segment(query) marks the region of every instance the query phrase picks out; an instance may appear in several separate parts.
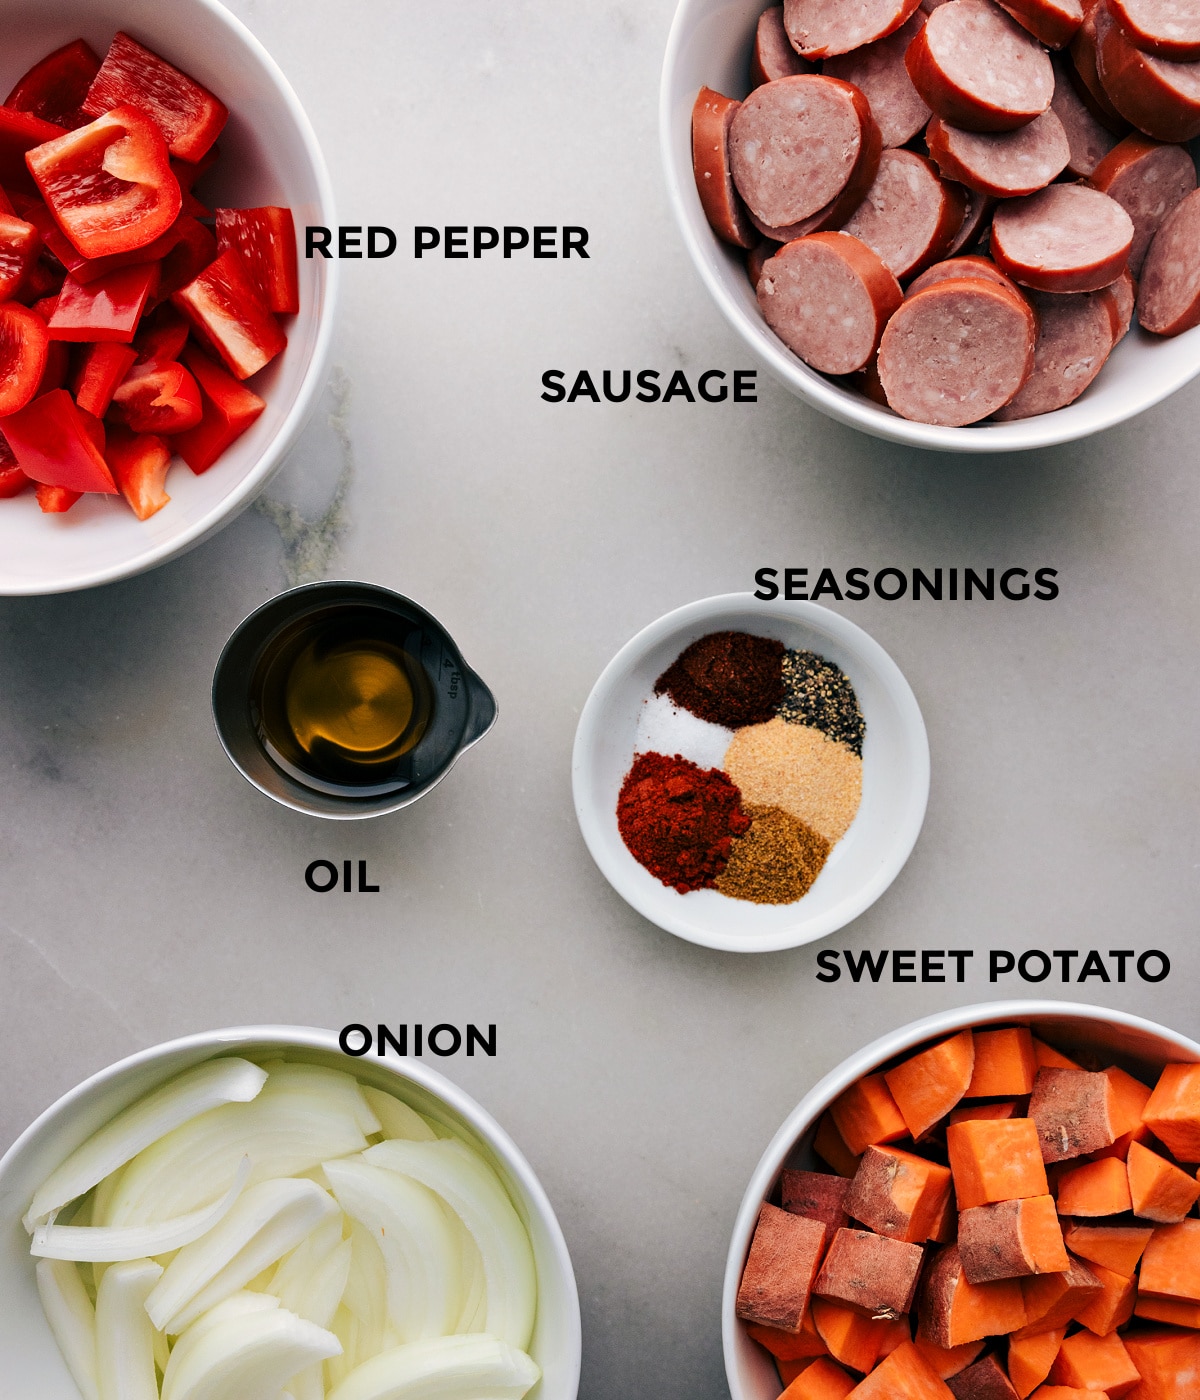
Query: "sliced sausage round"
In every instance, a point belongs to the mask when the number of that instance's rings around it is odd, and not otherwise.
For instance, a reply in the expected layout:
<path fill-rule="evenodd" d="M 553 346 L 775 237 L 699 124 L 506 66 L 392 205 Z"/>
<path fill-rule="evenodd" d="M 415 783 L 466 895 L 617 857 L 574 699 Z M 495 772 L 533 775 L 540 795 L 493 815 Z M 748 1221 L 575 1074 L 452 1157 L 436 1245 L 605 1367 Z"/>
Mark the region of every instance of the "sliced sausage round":
<path fill-rule="evenodd" d="M 933 265 L 913 281 L 907 291 L 908 296 L 945 281 L 977 277 L 1003 288 L 1014 295 L 1021 295 L 1015 283 L 999 270 L 989 258 L 977 255 L 967 255 L 961 257 L 951 258 Z"/>
<path fill-rule="evenodd" d="M 996 202 L 994 197 L 963 185 L 967 201 L 967 207 L 963 222 L 948 251 L 948 256 L 953 256 L 973 246 L 982 239 L 989 224 Z"/>
<path fill-rule="evenodd" d="M 998 422 L 1024 419 L 1061 408 L 1077 399 L 1101 371 L 1116 342 L 1110 294 L 1105 290 L 1092 293 L 1055 294 L 1035 292 L 1031 296 L 1039 321 L 1032 373 L 1011 401 L 993 415 Z"/>
<path fill-rule="evenodd" d="M 797 53 L 788 38 L 784 25 L 783 5 L 767 8 L 759 18 L 751 61 L 752 85 L 757 86 L 789 76 L 796 76 L 814 71 L 814 64 Z"/>
<path fill-rule="evenodd" d="M 1131 327 L 1137 294 L 1137 284 L 1127 268 L 1118 279 L 1108 287 L 1104 289 L 1112 299 L 1116 325 L 1115 338 L 1118 343 L 1127 333 Z"/>
<path fill-rule="evenodd" d="M 904 297 L 898 283 L 871 249 L 847 233 L 818 233 L 789 243 L 765 264 L 757 286 L 758 301 L 768 324 L 793 352 L 815 369 L 831 374 L 848 374 L 863 368 L 874 354 L 887 321 Z"/>
<path fill-rule="evenodd" d="M 836 199 L 859 169 L 872 129 L 877 133 L 865 96 L 851 85 L 826 76 L 812 74 L 779 79 L 760 86 L 750 93 L 734 116 L 729 137 L 731 168 L 735 185 L 752 213 L 768 229 L 784 229 L 820 211 Z"/>
<path fill-rule="evenodd" d="M 1132 44 L 1141 50 L 1174 60 L 1187 62 L 1200 60 L 1200 10 L 1192 0 L 1110 0 L 1110 12 Z"/>
<path fill-rule="evenodd" d="M 909 296 L 889 321 L 879 346 L 878 372 L 890 406 L 903 417 L 919 422 L 956 427 L 974 423 L 994 413 L 1015 396 L 1033 369 L 1037 319 L 1025 299 L 979 277 L 945 280 Z"/>
<path fill-rule="evenodd" d="M 1080 96 L 1070 78 L 1065 64 L 1055 62 L 1055 88 L 1051 109 L 1061 122 L 1068 142 L 1069 156 L 1066 169 L 1073 175 L 1082 178 L 1088 177 L 1102 158 L 1117 144 L 1118 137 L 1098 120 Z"/>
<path fill-rule="evenodd" d="M 1105 91 L 1114 107 L 1129 121 L 1146 134 L 1164 142 L 1184 142 L 1200 134 L 1200 63 L 1180 63 L 1145 53 L 1133 46 L 1112 18 L 1105 3 L 1101 1 L 1093 12 L 1097 37 L 1097 70 Z"/>
<path fill-rule="evenodd" d="M 1054 83 L 1053 70 L 1048 54 L 1030 34 L 990 0 L 950 0 L 933 12 L 906 52 L 906 66 L 919 94 L 936 114 L 956 126 L 976 131 L 1009 131 L 1028 123 L 1050 106 Z"/>
<path fill-rule="evenodd" d="M 1083 22 L 1071 43 L 1070 52 L 1072 63 L 1071 73 L 1077 93 L 1096 119 L 1120 137 L 1128 133 L 1129 124 L 1113 105 L 1099 77 L 1098 68 L 1097 6 L 1093 2 L 1087 9 Z"/>
<path fill-rule="evenodd" d="M 990 250 L 997 265 L 1018 283 L 1041 291 L 1060 292 L 1093 291 L 1111 284 L 1126 265 L 1134 231 L 1130 217 L 1116 201 L 1097 190 L 1078 185 L 1056 184 L 1028 197 L 1006 201 L 994 212 Z"/>
<path fill-rule="evenodd" d="M 864 200 L 842 228 L 872 248 L 895 277 L 903 281 L 946 254 L 963 221 L 966 205 L 959 187 L 943 181 L 930 160 L 911 151 L 896 149 L 884 151 L 877 175 Z"/>
<path fill-rule="evenodd" d="M 1049 185 L 1066 166 L 1069 159 L 1069 144 L 1061 123 L 1053 111 L 1048 111 L 1016 131 L 1000 133 L 982 133 L 963 130 L 933 118 L 926 131 L 928 149 L 943 175 L 996 198 L 1009 198 L 1033 193 Z"/>
<path fill-rule="evenodd" d="M 855 85 L 867 96 L 874 119 L 880 128 L 884 148 L 903 146 L 919 133 L 929 119 L 930 110 L 916 90 L 906 68 L 904 58 L 908 45 L 925 23 L 925 14 L 918 9 L 902 27 L 886 37 L 850 53 L 826 59 L 822 65 L 822 72 Z"/>
<path fill-rule="evenodd" d="M 1138 276 L 1151 239 L 1170 211 L 1197 186 L 1196 168 L 1190 154 L 1184 146 L 1157 143 L 1139 134 L 1133 134 L 1117 145 L 1095 168 L 1090 183 L 1118 202 L 1128 213 L 1134 225 L 1134 238 L 1128 261 L 1129 271 Z"/>
<path fill-rule="evenodd" d="M 1082 23 L 1084 10 L 1081 0 L 997 0 L 1001 7 L 1032 35 L 1051 48 L 1060 48 L 1069 43 Z"/>
<path fill-rule="evenodd" d="M 1200 189 L 1190 194 L 1172 211 L 1154 237 L 1144 263 L 1137 296 L 1137 313 L 1140 324 L 1147 330 L 1160 335 L 1176 335 L 1200 324 Z"/>
<path fill-rule="evenodd" d="M 779 251 L 780 244 L 765 238 L 752 249 L 747 252 L 746 259 L 747 272 L 751 285 L 756 289 L 766 262 Z"/>
<path fill-rule="evenodd" d="M 713 231 L 725 242 L 743 248 L 753 247 L 758 240 L 758 235 L 734 186 L 729 163 L 729 135 L 732 122 L 740 103 L 703 86 L 697 96 L 692 115 L 692 148 L 695 179 L 703 210 Z"/>
<path fill-rule="evenodd" d="M 784 0 L 784 15 L 786 30 L 793 47 L 805 57 L 820 58 L 849 52 L 886 36 L 903 25 L 917 7 L 920 0 L 855 0 L 850 5 L 844 0 Z"/>

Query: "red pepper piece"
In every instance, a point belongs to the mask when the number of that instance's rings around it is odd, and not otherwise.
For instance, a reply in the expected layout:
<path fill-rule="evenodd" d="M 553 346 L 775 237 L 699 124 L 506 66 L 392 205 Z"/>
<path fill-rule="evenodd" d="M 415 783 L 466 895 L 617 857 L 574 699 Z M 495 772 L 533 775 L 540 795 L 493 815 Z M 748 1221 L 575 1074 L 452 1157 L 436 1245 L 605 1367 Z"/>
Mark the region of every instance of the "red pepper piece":
<path fill-rule="evenodd" d="M 242 256 L 253 282 L 271 311 L 281 314 L 297 314 L 300 308 L 298 285 L 298 256 L 293 216 L 290 209 L 270 206 L 247 209 L 218 208 L 215 212 L 215 228 L 218 251 L 234 248 Z"/>
<path fill-rule="evenodd" d="M 213 347 L 230 370 L 240 379 L 246 379 L 262 368 L 286 347 L 287 339 L 255 287 L 240 255 L 231 249 L 227 249 L 192 282 L 172 296 L 172 301 L 189 320 L 203 342 Z"/>
<path fill-rule="evenodd" d="M 183 361 L 193 374 L 201 391 L 203 416 L 199 425 L 173 438 L 173 446 L 195 474 L 202 474 L 247 430 L 265 409 L 265 402 L 193 345 L 188 345 L 183 352 Z"/>
<path fill-rule="evenodd" d="M 5 100 L 5 105 L 17 110 L 31 113 L 45 121 L 70 129 L 86 124 L 92 119 L 81 110 L 88 91 L 100 67 L 100 59 L 83 39 L 77 39 L 50 54 L 32 67 L 18 82 Z"/>
<path fill-rule="evenodd" d="M 30 480 L 21 469 L 7 439 L 0 433 L 0 498 L 10 498 L 19 494 L 30 484 Z"/>
<path fill-rule="evenodd" d="M 31 224 L 13 214 L 0 214 L 0 301 L 11 299 L 32 270 L 40 253 L 41 239 L 37 229 Z"/>
<path fill-rule="evenodd" d="M 90 491 L 115 494 L 116 488 L 103 457 L 96 444 L 96 421 L 82 413 L 65 389 L 54 389 L 5 419 L 3 430 L 21 467 L 30 478 L 49 486 L 60 486 L 72 491 Z"/>
<path fill-rule="evenodd" d="M 57 307 L 60 293 L 54 293 L 35 302 L 29 308 L 47 326 Z"/>
<path fill-rule="evenodd" d="M 46 367 L 49 342 L 48 333 L 44 322 L 35 312 L 16 303 L 11 302 L 0 305 L 0 418 L 23 408 L 33 399 Z"/>
<path fill-rule="evenodd" d="M 190 331 L 189 324 L 174 306 L 166 302 L 144 316 L 133 344 L 139 361 L 155 359 L 164 361 L 179 360 Z"/>
<path fill-rule="evenodd" d="M 117 33 L 84 101 L 84 110 L 94 117 L 127 103 L 143 109 L 154 119 L 164 136 L 173 156 L 197 163 L 213 144 L 228 119 L 228 110 L 212 93 L 124 32 Z"/>
<path fill-rule="evenodd" d="M 45 513 L 65 513 L 80 499 L 84 493 L 57 486 L 38 484 L 35 489 L 39 507 Z"/>
<path fill-rule="evenodd" d="M 84 127 L 38 144 L 24 158 L 50 211 L 76 250 L 86 258 L 98 258 L 146 247 L 169 229 L 180 213 L 182 198 L 161 133 L 149 117 L 132 106 L 117 107 Z"/>
<path fill-rule="evenodd" d="M 208 172 L 217 162 L 220 156 L 220 146 L 214 145 L 197 161 L 172 159 L 172 168 L 176 174 L 182 189 L 191 190 L 202 176 Z"/>
<path fill-rule="evenodd" d="M 148 519 L 171 500 L 164 487 L 172 455 L 171 448 L 161 436 L 134 433 L 116 424 L 109 432 L 106 454 L 107 462 L 120 489 L 139 520 Z"/>
<path fill-rule="evenodd" d="M 177 362 L 152 360 L 137 364 L 118 387 L 113 396 L 113 410 L 135 433 L 168 435 L 185 431 L 200 423 L 202 416 L 201 397 L 196 381 L 185 367 Z"/>
<path fill-rule="evenodd" d="M 201 202 L 192 191 L 181 186 L 182 200 L 182 214 L 200 220 L 210 220 L 214 217 L 213 211 Z"/>
<path fill-rule="evenodd" d="M 72 392 L 79 408 L 101 419 L 108 410 L 116 388 L 123 380 L 137 359 L 137 351 L 131 346 L 113 342 L 86 345 L 79 366 L 72 380 Z"/>
<path fill-rule="evenodd" d="M 46 364 L 33 397 L 37 398 L 53 389 L 65 387 L 70 369 L 70 348 L 66 343 L 51 340 L 48 346 Z"/>
<path fill-rule="evenodd" d="M 80 283 L 72 276 L 67 276 L 48 324 L 51 339 L 78 342 L 116 341 L 127 344 L 132 341 L 148 299 L 158 277 L 158 264 L 150 263 L 121 269 L 86 284 Z"/>
<path fill-rule="evenodd" d="M 193 217 L 181 215 L 175 226 L 176 238 L 169 251 L 164 254 L 160 266 L 160 280 L 152 299 L 152 306 L 165 301 L 175 292 L 185 287 L 217 258 L 217 245 L 212 231 Z"/>
<path fill-rule="evenodd" d="M 0 179 L 6 187 L 31 188 L 32 184 L 25 155 L 33 149 L 68 134 L 65 128 L 42 120 L 31 114 L 0 106 Z"/>

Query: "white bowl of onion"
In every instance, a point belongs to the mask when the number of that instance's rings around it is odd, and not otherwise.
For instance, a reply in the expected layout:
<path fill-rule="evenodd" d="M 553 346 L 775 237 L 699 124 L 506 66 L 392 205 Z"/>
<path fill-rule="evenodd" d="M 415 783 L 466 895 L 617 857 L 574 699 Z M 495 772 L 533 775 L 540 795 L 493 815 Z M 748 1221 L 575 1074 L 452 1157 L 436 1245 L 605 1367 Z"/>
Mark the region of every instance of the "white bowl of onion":
<path fill-rule="evenodd" d="M 0 1160 L 0 1369 L 6 1394 L 62 1400 L 398 1400 L 435 1393 L 446 1400 L 493 1397 L 576 1400 L 582 1351 L 578 1296 L 565 1241 L 546 1195 L 519 1149 L 487 1113 L 440 1074 L 400 1057 L 350 1059 L 327 1030 L 254 1026 L 190 1036 L 134 1055 L 85 1081 L 42 1114 Z"/>

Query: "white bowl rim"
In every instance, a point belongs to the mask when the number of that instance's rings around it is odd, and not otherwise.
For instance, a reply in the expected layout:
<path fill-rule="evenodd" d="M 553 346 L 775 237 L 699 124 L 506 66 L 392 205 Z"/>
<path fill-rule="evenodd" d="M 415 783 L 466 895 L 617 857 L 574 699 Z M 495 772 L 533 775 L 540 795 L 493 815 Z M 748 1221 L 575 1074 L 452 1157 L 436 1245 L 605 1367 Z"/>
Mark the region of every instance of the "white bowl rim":
<path fill-rule="evenodd" d="M 582 1356 L 582 1332 L 578 1288 L 566 1241 L 554 1210 L 535 1172 L 513 1139 L 485 1108 L 443 1074 L 413 1059 L 402 1058 L 390 1051 L 385 1056 L 372 1056 L 371 1063 L 383 1065 L 399 1078 L 408 1078 L 437 1097 L 477 1129 L 518 1181 L 548 1235 L 557 1268 L 565 1285 L 564 1311 L 567 1321 L 567 1335 L 563 1338 L 564 1354 L 568 1359 L 568 1395 L 578 1394 Z M 70 1111 L 97 1091 L 138 1069 L 170 1055 L 209 1050 L 214 1054 L 248 1044 L 264 1044 L 324 1051 L 344 1055 L 335 1032 L 323 1028 L 265 1024 L 194 1033 L 138 1051 L 94 1073 L 49 1105 L 19 1136 L 0 1159 L 0 1181 L 11 1161 L 16 1161 L 53 1120 Z M 350 1063 L 346 1072 L 353 1074 L 353 1057 L 345 1056 Z"/>
<path fill-rule="evenodd" d="M 678 0 L 664 57 L 659 95 L 659 139 L 669 201 L 692 263 L 728 323 L 781 384 L 831 418 L 870 435 L 909 446 L 954 453 L 999 453 L 1033 450 L 1078 440 L 1125 422 L 1163 401 L 1200 373 L 1200 351 L 1184 374 L 1163 375 L 1152 390 L 1132 409 L 1115 395 L 1108 401 L 1090 400 L 1088 416 L 1056 412 L 1010 422 L 955 428 L 914 422 L 893 414 L 865 399 L 857 400 L 796 358 L 766 327 L 753 325 L 716 276 L 702 249 L 684 201 L 682 179 L 675 160 L 672 139 L 673 111 L 671 89 L 679 54 L 687 38 L 690 11 L 696 0 Z"/>
<path fill-rule="evenodd" d="M 335 257 L 324 265 L 325 288 L 309 365 L 287 416 L 248 475 L 204 515 L 176 535 L 125 560 L 51 580 L 18 580 L 0 584 L 0 597 L 45 596 L 78 591 L 137 576 L 195 548 L 238 516 L 258 496 L 281 465 L 307 422 L 326 383 L 335 330 L 340 264 Z M 191 0 L 209 13 L 255 56 L 281 96 L 305 146 L 319 194 L 320 207 L 331 223 L 336 223 L 333 187 L 328 167 L 312 124 L 286 76 L 261 42 L 242 21 L 217 0 Z"/>
<path fill-rule="evenodd" d="M 927 733 L 917 700 L 902 671 L 881 644 L 855 622 L 821 605 L 807 601 L 759 600 L 751 592 L 735 592 L 697 600 L 662 615 L 631 638 L 605 666 L 584 704 L 577 726 L 572 759 L 573 796 L 578 824 L 591 856 L 614 890 L 648 921 L 692 943 L 721 951 L 743 953 L 782 951 L 816 941 L 849 924 L 881 897 L 908 861 L 923 826 L 930 788 L 930 757 Z M 597 817 L 583 790 L 587 759 L 606 704 L 620 679 L 645 650 L 693 623 L 730 611 L 752 611 L 775 616 L 801 619 L 832 635 L 886 678 L 905 724 L 917 770 L 903 824 L 893 838 L 890 855 L 858 889 L 855 897 L 844 899 L 821 919 L 812 918 L 797 937 L 797 926 L 758 935 L 725 935 L 689 918 L 682 903 L 678 917 L 649 909 L 623 871 L 611 865 L 598 838 Z"/>
<path fill-rule="evenodd" d="M 1200 1042 L 1136 1014 L 1090 1004 L 1058 1000 L 1015 999 L 948 1008 L 893 1029 L 846 1057 L 806 1093 L 775 1133 L 751 1175 L 733 1226 L 722 1289 L 722 1340 L 727 1380 L 732 1400 L 747 1400 L 735 1362 L 739 1323 L 736 1317 L 736 1297 L 752 1225 L 786 1156 L 801 1135 L 841 1092 L 885 1060 L 926 1040 L 970 1026 L 1052 1017 L 1104 1022 L 1162 1037 L 1193 1053 L 1200 1062 Z"/>

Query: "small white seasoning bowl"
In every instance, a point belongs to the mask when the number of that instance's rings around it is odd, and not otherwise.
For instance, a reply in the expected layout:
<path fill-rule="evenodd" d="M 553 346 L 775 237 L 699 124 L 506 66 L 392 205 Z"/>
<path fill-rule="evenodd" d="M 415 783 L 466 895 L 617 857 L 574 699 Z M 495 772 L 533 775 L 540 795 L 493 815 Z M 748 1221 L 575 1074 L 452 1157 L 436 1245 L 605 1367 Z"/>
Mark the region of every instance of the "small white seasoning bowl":
<path fill-rule="evenodd" d="M 722 1298 L 722 1335 L 727 1378 L 732 1400 L 776 1400 L 783 1388 L 771 1357 L 751 1339 L 736 1316 L 736 1296 L 761 1204 L 771 1196 L 783 1168 L 819 1169 L 810 1147 L 820 1114 L 849 1086 L 896 1057 L 961 1030 L 1000 1024 L 1022 1024 L 1067 1053 L 1090 1051 L 1132 1073 L 1155 1076 L 1166 1062 L 1200 1062 L 1200 1044 L 1167 1028 L 1128 1013 L 1072 1002 L 1015 1000 L 950 1009 L 909 1024 L 882 1037 L 852 1055 L 811 1089 L 781 1126 L 754 1171 L 737 1214 L 726 1264 Z"/>
<path fill-rule="evenodd" d="M 576 1283 L 566 1244 L 552 1207 L 530 1165 L 507 1134 L 483 1108 L 450 1081 L 417 1061 L 396 1056 L 351 1058 L 342 1053 L 332 1031 L 286 1026 L 255 1026 L 197 1034 L 140 1052 L 94 1075 L 48 1108 L 0 1158 L 0 1370 L 5 1394 L 47 1400 L 80 1400 L 41 1310 L 27 1235 L 20 1221 L 36 1187 L 58 1163 L 113 1116 L 167 1080 L 219 1054 L 286 1058 L 339 1069 L 381 1089 L 397 1093 L 416 1110 L 464 1133 L 498 1173 L 529 1232 L 537 1270 L 539 1291 L 537 1317 L 530 1352 L 544 1372 L 531 1400 L 577 1400 L 581 1356 L 581 1327 Z"/>
<path fill-rule="evenodd" d="M 627 643 L 603 671 L 585 704 L 577 729 L 573 757 L 573 789 L 577 817 L 585 842 L 602 873 L 629 904 L 661 928 L 695 943 L 730 952 L 764 952 L 799 946 L 830 934 L 858 916 L 885 892 L 910 855 L 924 820 L 929 788 L 929 749 L 924 723 L 913 692 L 893 660 L 866 632 L 837 613 L 810 602 L 760 602 L 749 593 L 734 593 L 695 602 L 659 618 Z M 682 894 L 662 884 L 633 858 L 619 834 L 615 809 L 622 782 L 631 765 L 640 709 L 658 677 L 689 644 L 707 634 L 730 629 L 776 638 L 788 647 L 811 650 L 842 668 L 855 688 L 866 723 L 862 803 L 853 825 L 834 849 L 812 889 L 796 904 L 771 906 L 733 899 L 709 889 Z"/>
<path fill-rule="evenodd" d="M 194 547 L 237 516 L 261 492 L 300 434 L 327 380 L 339 263 L 300 256 L 300 314 L 284 319 L 289 347 L 251 383 L 268 405 L 256 423 L 205 473 L 197 477 L 177 459 L 167 481 L 171 503 L 147 521 L 139 521 L 119 498 L 86 496 L 64 515 L 42 515 L 31 491 L 0 503 L 0 596 L 48 594 L 88 588 L 144 572 Z M 222 161 L 199 189 L 219 204 L 242 206 L 273 204 L 291 207 L 302 247 L 306 224 L 334 225 L 332 185 L 317 139 L 293 89 L 266 50 L 240 21 L 214 0 L 32 0 L 0 0 L 0 31 L 5 39 L 0 81 L 5 93 L 31 64 L 63 44 L 82 36 L 103 57 L 116 30 L 126 30 L 209 88 L 230 108 L 230 119 L 219 139 Z"/>
<path fill-rule="evenodd" d="M 796 395 L 829 416 L 879 438 L 939 451 L 991 453 L 1039 448 L 1082 438 L 1136 416 L 1169 396 L 1200 372 L 1200 327 L 1174 338 L 1156 337 L 1136 328 L 1122 341 L 1095 382 L 1073 404 L 1049 414 L 1019 421 L 953 428 L 911 422 L 813 370 L 792 353 L 765 323 L 746 272 L 742 253 L 721 242 L 709 227 L 696 192 L 691 155 L 691 113 L 698 91 L 704 84 L 730 97 L 742 99 L 750 89 L 749 61 L 755 26 L 767 0 L 680 0 L 667 47 L 660 89 L 660 136 L 668 193 L 688 251 L 704 283 L 725 318 L 770 371 Z"/>

